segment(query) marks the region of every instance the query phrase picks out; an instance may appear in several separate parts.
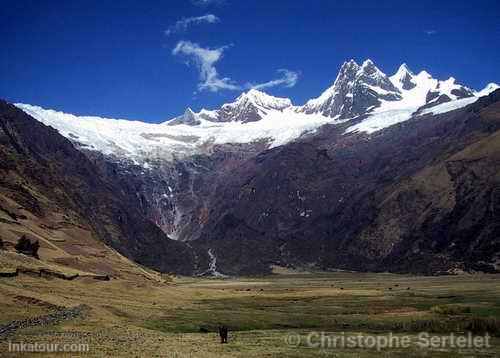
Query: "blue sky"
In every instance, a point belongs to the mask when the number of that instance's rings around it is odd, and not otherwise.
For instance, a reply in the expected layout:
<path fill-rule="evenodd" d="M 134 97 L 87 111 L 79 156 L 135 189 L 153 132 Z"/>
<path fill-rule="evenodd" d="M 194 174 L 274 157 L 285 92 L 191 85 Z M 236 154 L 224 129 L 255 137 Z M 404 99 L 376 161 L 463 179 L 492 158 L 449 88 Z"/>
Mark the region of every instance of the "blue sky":
<path fill-rule="evenodd" d="M 189 106 L 197 110 L 203 107 L 214 108 L 235 98 L 243 90 L 256 85 L 272 95 L 290 97 L 296 105 L 317 96 L 332 83 L 342 62 L 353 57 L 358 63 L 370 57 L 382 71 L 392 74 L 403 61 L 415 72 L 425 69 L 438 79 L 445 79 L 452 75 L 465 85 L 478 89 L 490 82 L 500 82 L 500 2 L 496 1 L 337 1 L 315 0 L 273 1 L 217 0 L 152 1 L 112 0 L 34 1 L 0 1 L 0 31 L 2 42 L 0 54 L 0 97 L 12 102 L 23 102 L 72 113 L 160 122 L 180 114 Z"/>

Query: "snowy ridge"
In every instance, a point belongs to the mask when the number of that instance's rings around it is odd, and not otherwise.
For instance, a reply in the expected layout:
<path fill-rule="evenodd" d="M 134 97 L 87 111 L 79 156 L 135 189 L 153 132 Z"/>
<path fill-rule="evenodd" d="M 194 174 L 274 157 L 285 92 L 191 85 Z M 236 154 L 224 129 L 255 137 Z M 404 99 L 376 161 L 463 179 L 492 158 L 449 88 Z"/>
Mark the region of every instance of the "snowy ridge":
<path fill-rule="evenodd" d="M 459 85 L 453 77 L 451 77 L 445 81 L 439 81 L 438 88 L 440 92 L 446 95 L 453 100 L 458 99 L 459 99 L 459 94 L 455 91 L 460 91 L 464 90 L 470 92 L 469 96 L 473 94 L 473 91 L 466 87 Z"/>
<path fill-rule="evenodd" d="M 318 115 L 311 115 L 299 114 L 290 109 L 269 111 L 264 118 L 258 121 L 245 123 L 239 122 L 228 122 L 220 123 L 203 119 L 200 114 L 196 114 L 200 123 L 195 126 L 184 124 L 170 126 L 166 123 L 156 124 L 134 121 L 86 116 L 76 116 L 25 104 L 15 104 L 21 109 L 41 122 L 58 130 L 61 134 L 84 148 L 99 151 L 107 155 L 114 155 L 120 157 L 125 157 L 141 164 L 150 159 L 161 159 L 170 160 L 175 158 L 198 153 L 208 144 L 247 143 L 262 140 L 268 141 L 271 147 L 284 144 L 297 138 L 306 132 L 312 131 L 324 124 L 329 123 L 331 119 Z"/>
<path fill-rule="evenodd" d="M 249 105 L 253 105 L 265 109 L 282 110 L 288 107 L 293 106 L 291 100 L 287 98 L 280 98 L 269 95 L 263 92 L 259 91 L 255 89 L 252 89 L 247 92 L 242 94 L 237 98 L 235 102 L 228 104 L 224 104 L 221 108 L 234 107 L 239 107 Z"/>
<path fill-rule="evenodd" d="M 188 108 L 183 115 L 159 124 L 91 116 L 77 116 L 26 104 L 15 105 L 41 122 L 54 128 L 81 148 L 99 151 L 104 154 L 129 159 L 147 168 L 150 161 L 159 160 L 169 160 L 202 152 L 212 144 L 266 142 L 271 147 L 282 145 L 298 138 L 305 133 L 310 133 L 326 123 L 341 123 L 365 115 L 365 119 L 347 129 L 347 133 L 359 131 L 371 133 L 411 118 L 414 114 L 441 113 L 465 106 L 498 88 L 497 84 L 491 83 L 484 89 L 476 92 L 457 83 L 453 77 L 445 81 L 436 80 L 428 73 L 423 71 L 416 75 L 405 64 L 401 65 L 395 74 L 388 77 L 368 59 L 360 66 L 353 59 L 343 64 L 333 85 L 316 98 L 310 100 L 303 106 L 293 106 L 291 99 L 275 97 L 254 89 L 240 95 L 234 102 L 225 104 L 218 109 L 195 112 Z"/>
<path fill-rule="evenodd" d="M 430 113 L 438 114 L 454 110 L 468 105 L 476 101 L 480 96 L 490 94 L 495 88 L 495 84 L 491 84 L 481 91 L 475 92 L 462 85 L 457 84 L 455 79 L 452 77 L 445 81 L 441 81 L 434 79 L 427 71 L 422 71 L 416 76 L 404 63 L 393 76 L 389 77 L 391 81 L 399 90 L 401 94 L 401 100 L 393 101 L 380 100 L 380 106 L 373 110 L 370 116 L 363 121 L 348 128 L 345 133 L 358 132 L 372 133 L 392 125 L 408 120 L 418 111 L 419 115 Z M 428 98 L 431 93 L 437 93 L 434 97 Z M 440 103 L 438 99 L 442 100 Z"/>
<path fill-rule="evenodd" d="M 485 88 L 480 91 L 475 92 L 475 94 L 478 98 L 479 97 L 485 96 L 496 90 L 500 88 L 500 87 L 498 84 L 494 83 L 489 83 Z"/>
<path fill-rule="evenodd" d="M 193 112 L 189 107 L 183 115 L 167 122 L 169 126 L 182 124 L 197 125 L 201 124 L 200 119 L 213 122 L 240 122 L 244 123 L 258 121 L 262 119 L 271 111 L 282 111 L 293 106 L 291 100 L 287 98 L 278 98 L 257 90 L 252 89 L 247 92 L 242 93 L 234 102 L 223 104 L 220 109 L 211 111 L 203 109 L 197 114 Z"/>

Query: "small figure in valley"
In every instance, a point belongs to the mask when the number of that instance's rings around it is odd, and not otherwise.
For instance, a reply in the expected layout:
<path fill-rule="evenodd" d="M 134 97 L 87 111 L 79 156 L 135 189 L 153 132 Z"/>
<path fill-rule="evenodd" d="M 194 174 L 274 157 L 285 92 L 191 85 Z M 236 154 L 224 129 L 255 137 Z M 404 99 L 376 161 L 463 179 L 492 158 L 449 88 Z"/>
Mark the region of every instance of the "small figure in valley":
<path fill-rule="evenodd" d="M 226 343 L 228 343 L 228 328 L 225 326 L 220 326 L 219 329 L 219 333 L 221 341 L 221 344 Z"/>

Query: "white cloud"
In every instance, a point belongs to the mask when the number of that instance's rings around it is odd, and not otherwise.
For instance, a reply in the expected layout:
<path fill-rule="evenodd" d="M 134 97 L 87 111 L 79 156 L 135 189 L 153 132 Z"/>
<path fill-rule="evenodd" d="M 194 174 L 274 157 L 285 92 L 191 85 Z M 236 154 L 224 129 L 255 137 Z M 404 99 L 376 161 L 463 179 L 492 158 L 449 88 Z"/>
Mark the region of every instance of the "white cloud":
<path fill-rule="evenodd" d="M 277 86 L 292 87 L 298 82 L 299 73 L 285 69 L 280 69 L 277 71 L 281 77 L 262 83 L 249 83 L 242 85 L 235 83 L 231 78 L 225 77 L 221 78 L 215 66 L 222 59 L 224 51 L 229 47 L 227 46 L 212 49 L 208 48 L 204 48 L 195 43 L 188 41 L 180 41 L 172 51 L 172 55 L 184 56 L 196 66 L 199 71 L 200 82 L 198 84 L 198 91 L 206 91 L 217 92 L 221 90 L 230 90 L 263 89 Z"/>
<path fill-rule="evenodd" d="M 202 6 L 217 5 L 224 3 L 224 0 L 193 0 L 191 1 L 194 5 L 198 6 Z"/>
<path fill-rule="evenodd" d="M 212 14 L 206 14 L 206 15 L 195 17 L 184 18 L 178 21 L 168 29 L 164 33 L 168 36 L 174 33 L 186 31 L 188 27 L 199 24 L 203 23 L 207 23 L 211 24 L 219 22 L 220 20 L 218 17 Z"/>
<path fill-rule="evenodd" d="M 432 29 L 427 29 L 429 30 L 424 30 L 425 33 L 430 36 L 433 35 L 434 35 L 438 32 L 437 31 Z"/>
<path fill-rule="evenodd" d="M 281 74 L 281 78 L 274 79 L 263 83 L 257 84 L 247 84 L 247 88 L 263 89 L 282 85 L 287 88 L 295 86 L 298 80 L 299 74 L 296 72 L 285 69 L 279 69 L 277 72 Z"/>
<path fill-rule="evenodd" d="M 191 59 L 198 68 L 200 72 L 199 76 L 201 81 L 198 85 L 198 89 L 201 91 L 206 90 L 214 92 L 225 89 L 226 90 L 237 90 L 242 89 L 229 78 L 219 78 L 219 76 L 215 65 L 222 57 L 224 50 L 228 47 L 223 47 L 212 49 L 200 47 L 198 44 L 187 41 L 180 41 L 172 51 L 172 55 L 184 55 Z"/>

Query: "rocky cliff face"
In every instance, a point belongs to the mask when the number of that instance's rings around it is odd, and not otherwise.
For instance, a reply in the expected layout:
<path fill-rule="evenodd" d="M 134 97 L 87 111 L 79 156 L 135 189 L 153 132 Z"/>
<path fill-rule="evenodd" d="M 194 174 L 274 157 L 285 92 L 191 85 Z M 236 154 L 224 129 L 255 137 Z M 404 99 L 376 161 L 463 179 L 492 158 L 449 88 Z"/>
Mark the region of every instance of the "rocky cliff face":
<path fill-rule="evenodd" d="M 102 155 L 98 152 L 82 150 L 97 167 L 100 175 L 115 183 L 120 192 L 127 197 L 130 202 L 136 203 L 136 207 L 143 216 L 148 218 L 164 231 L 171 238 L 187 242 L 198 238 L 203 227 L 207 221 L 209 209 L 214 198 L 214 192 L 219 176 L 230 172 L 246 159 L 251 158 L 267 148 L 266 142 L 261 143 L 216 145 L 212 147 L 209 153 L 180 159 L 173 162 L 167 161 L 150 162 L 147 169 L 130 161 Z"/>

